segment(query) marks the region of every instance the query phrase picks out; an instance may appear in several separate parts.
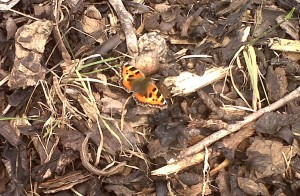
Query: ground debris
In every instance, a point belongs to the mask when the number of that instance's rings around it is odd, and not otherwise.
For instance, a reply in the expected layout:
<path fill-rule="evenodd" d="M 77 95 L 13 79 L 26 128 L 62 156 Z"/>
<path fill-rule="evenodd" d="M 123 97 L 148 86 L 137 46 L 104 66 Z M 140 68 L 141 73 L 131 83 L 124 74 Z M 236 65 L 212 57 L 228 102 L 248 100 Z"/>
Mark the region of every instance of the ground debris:
<path fill-rule="evenodd" d="M 298 17 L 300 5 L 298 0 L 217 0 L 209 1 L 181 0 L 165 1 L 157 0 L 137 1 L 119 0 L 93 1 L 89 0 L 53 1 L 2 0 L 0 6 L 0 195 L 181 195 L 298 195 L 300 188 L 300 159 L 299 155 L 300 129 L 300 75 L 299 22 Z"/>
<path fill-rule="evenodd" d="M 36 21 L 31 24 L 23 26 L 17 30 L 15 37 L 16 42 L 15 44 L 16 52 L 15 57 L 14 64 L 8 84 L 11 89 L 23 88 L 36 85 L 39 80 L 44 79 L 45 71 L 46 73 L 45 67 L 41 66 L 41 61 L 42 55 L 45 49 L 45 45 L 52 30 L 52 23 L 49 21 Z"/>
<path fill-rule="evenodd" d="M 250 170 L 255 176 L 255 179 L 260 179 L 272 176 L 280 175 L 284 174 L 287 167 L 285 162 L 292 159 L 296 155 L 297 151 L 291 146 L 283 146 L 282 143 L 274 141 L 255 138 L 255 139 L 247 150 L 247 154 L 248 158 L 246 161 L 247 166 Z"/>

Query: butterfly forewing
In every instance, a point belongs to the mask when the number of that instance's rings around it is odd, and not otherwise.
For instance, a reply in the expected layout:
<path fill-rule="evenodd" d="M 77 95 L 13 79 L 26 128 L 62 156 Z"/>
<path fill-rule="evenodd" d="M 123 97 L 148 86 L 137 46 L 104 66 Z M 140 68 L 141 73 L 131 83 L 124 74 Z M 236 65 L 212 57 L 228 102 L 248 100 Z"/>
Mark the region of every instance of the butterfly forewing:
<path fill-rule="evenodd" d="M 145 78 L 145 75 L 133 66 L 132 66 L 127 63 L 126 63 L 122 66 L 121 71 L 121 78 L 120 82 L 119 82 L 122 87 L 128 92 L 132 92 L 132 82 L 137 79 L 144 78 Z"/>

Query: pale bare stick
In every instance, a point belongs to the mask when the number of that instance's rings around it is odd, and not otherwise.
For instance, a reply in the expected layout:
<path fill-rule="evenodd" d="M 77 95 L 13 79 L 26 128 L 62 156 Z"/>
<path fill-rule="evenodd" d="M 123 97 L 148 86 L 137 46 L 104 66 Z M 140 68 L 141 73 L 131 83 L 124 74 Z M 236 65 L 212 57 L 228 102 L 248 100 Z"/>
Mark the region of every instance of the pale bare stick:
<path fill-rule="evenodd" d="M 203 140 L 199 143 L 187 149 L 188 150 L 183 152 L 188 152 L 196 155 L 184 157 L 181 155 L 183 158 L 173 163 L 160 168 L 151 172 L 153 176 L 154 175 L 167 175 L 181 171 L 183 169 L 201 162 L 204 160 L 204 153 L 200 151 L 202 151 L 206 145 L 208 146 L 222 138 L 241 129 L 243 127 L 249 123 L 257 119 L 266 112 L 270 112 L 275 110 L 283 106 L 290 101 L 300 96 L 300 85 L 299 87 L 286 96 L 274 103 L 246 117 L 245 116 L 245 120 L 232 125 L 229 125 L 228 130 L 221 130 L 209 136 Z M 235 138 L 231 141 L 236 143 L 238 139 L 237 135 L 243 132 L 241 130 L 229 138 Z M 208 151 L 209 152 L 208 156 L 212 155 L 211 154 L 211 148 L 209 148 Z M 248 132 L 250 136 L 253 132 Z M 244 135 L 246 134 L 241 134 Z"/>
<path fill-rule="evenodd" d="M 127 48 L 130 55 L 135 56 L 138 54 L 137 39 L 134 31 L 133 24 L 133 18 L 131 15 L 125 8 L 122 1 L 120 0 L 109 0 L 109 2 L 112 6 L 116 13 L 117 14 L 122 26 L 126 39 Z"/>
<path fill-rule="evenodd" d="M 205 152 L 200 152 L 200 153 L 187 157 L 175 162 L 160 168 L 151 172 L 152 175 L 162 176 L 164 175 L 168 175 L 179 172 L 180 171 L 186 168 L 204 161 L 205 155 Z M 227 148 L 232 149 L 236 149 L 239 144 L 245 139 L 251 136 L 254 132 L 254 126 L 253 124 L 245 127 L 240 131 L 235 133 L 228 138 L 225 138 L 223 142 L 221 143 Z M 212 148 L 208 148 L 208 152 L 206 156 L 211 156 L 212 152 Z M 217 170 L 213 170 L 215 174 L 220 168 L 215 169 Z M 217 157 L 220 153 L 213 154 Z"/>
<path fill-rule="evenodd" d="M 205 146 L 209 146 L 220 139 L 226 136 L 239 130 L 244 126 L 253 121 L 256 120 L 264 114 L 264 113 L 273 111 L 283 106 L 287 103 L 300 96 L 300 85 L 299 87 L 287 95 L 276 102 L 266 107 L 261 109 L 256 112 L 249 115 L 245 117 L 243 121 L 240 121 L 235 124 L 229 125 L 227 130 L 223 129 L 219 131 L 214 133 L 202 140 L 198 143 L 182 151 L 178 157 L 178 159 L 182 159 L 183 158 L 197 153 L 202 151 L 205 147 Z"/>

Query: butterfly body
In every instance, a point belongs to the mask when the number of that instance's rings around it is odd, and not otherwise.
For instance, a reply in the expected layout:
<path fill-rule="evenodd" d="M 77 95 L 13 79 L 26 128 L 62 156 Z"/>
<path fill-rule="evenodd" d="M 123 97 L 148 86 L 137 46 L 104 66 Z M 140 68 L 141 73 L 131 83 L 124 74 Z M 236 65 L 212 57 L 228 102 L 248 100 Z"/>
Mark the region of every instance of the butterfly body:
<path fill-rule="evenodd" d="M 147 105 L 151 107 L 154 107 L 163 108 L 167 106 L 167 103 L 163 96 L 158 90 L 158 89 L 155 84 L 151 81 L 151 79 L 146 77 L 142 72 L 133 66 L 127 63 L 123 64 L 121 70 L 121 75 L 120 86 L 121 86 L 128 92 L 133 92 L 133 97 L 138 104 L 143 106 Z"/>

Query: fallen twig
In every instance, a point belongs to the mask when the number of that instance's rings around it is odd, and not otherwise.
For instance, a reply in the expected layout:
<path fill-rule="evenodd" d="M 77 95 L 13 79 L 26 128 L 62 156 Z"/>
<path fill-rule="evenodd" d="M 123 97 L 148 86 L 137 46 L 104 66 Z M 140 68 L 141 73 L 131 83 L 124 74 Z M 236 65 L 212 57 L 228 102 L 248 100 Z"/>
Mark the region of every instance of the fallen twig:
<path fill-rule="evenodd" d="M 223 129 L 217 132 L 210 135 L 197 144 L 187 149 L 181 153 L 178 157 L 178 161 L 160 168 L 151 172 L 153 176 L 154 175 L 167 175 L 181 171 L 183 169 L 201 162 L 204 160 L 204 152 L 201 152 L 205 147 L 210 145 L 224 137 L 239 130 L 248 124 L 257 119 L 265 113 L 273 111 L 281 107 L 287 103 L 300 96 L 300 87 L 299 87 L 292 92 L 276 102 L 248 116 L 242 121 L 228 126 L 228 130 Z M 229 137 L 232 138 L 231 142 L 241 142 L 243 137 L 237 137 L 238 134 L 242 133 L 242 129 L 241 131 Z M 253 134 L 253 130 L 246 130 L 244 134 L 248 134 L 249 136 Z M 208 157 L 212 151 L 210 147 L 208 150 Z M 227 145 L 230 146 L 230 144 Z"/>
<path fill-rule="evenodd" d="M 135 56 L 138 54 L 137 40 L 132 23 L 133 21 L 133 19 L 131 15 L 125 8 L 122 1 L 120 0 L 109 0 L 109 2 L 112 6 L 117 14 L 120 21 L 126 38 L 127 48 L 130 55 Z"/>
<path fill-rule="evenodd" d="M 274 103 L 266 107 L 261 109 L 256 112 L 249 115 L 245 117 L 243 121 L 240 121 L 235 124 L 229 125 L 227 130 L 223 129 L 219 131 L 212 134 L 204 139 L 200 142 L 192 146 L 181 152 L 179 156 L 178 157 L 179 159 L 182 158 L 195 154 L 202 151 L 205 147 L 210 145 L 222 138 L 241 129 L 244 126 L 253 121 L 257 119 L 264 114 L 264 113 L 273 111 L 281 107 L 287 103 L 288 102 L 300 96 L 300 87 L 299 87 L 286 96 Z"/>
<path fill-rule="evenodd" d="M 152 175 L 159 175 L 157 176 L 168 175 L 174 173 L 176 173 L 188 167 L 199 163 L 203 161 L 204 161 L 205 156 L 205 152 L 201 152 L 197 154 L 189 157 L 184 158 L 180 160 L 165 166 L 153 171 L 152 170 Z M 254 133 L 254 129 L 253 126 L 247 126 L 240 131 L 232 135 L 228 138 L 224 139 L 225 140 L 221 143 L 227 148 L 232 149 L 238 148 L 236 147 L 245 139 L 249 137 Z M 212 152 L 212 148 L 208 148 L 207 156 L 211 156 Z M 211 174 L 215 174 L 217 171 L 214 169 L 213 168 L 213 173 L 209 173 Z M 216 153 L 215 156 L 217 156 L 221 153 Z"/>

